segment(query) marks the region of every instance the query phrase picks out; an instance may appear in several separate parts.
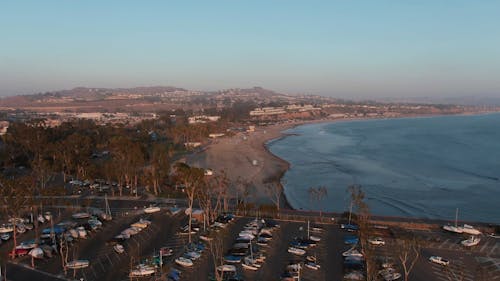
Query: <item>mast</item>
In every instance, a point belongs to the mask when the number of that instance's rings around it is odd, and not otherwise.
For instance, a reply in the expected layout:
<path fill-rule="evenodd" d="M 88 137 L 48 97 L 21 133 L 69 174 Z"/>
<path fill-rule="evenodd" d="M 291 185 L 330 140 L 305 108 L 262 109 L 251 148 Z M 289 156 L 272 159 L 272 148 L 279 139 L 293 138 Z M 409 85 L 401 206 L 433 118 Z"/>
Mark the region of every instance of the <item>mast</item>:
<path fill-rule="evenodd" d="M 353 203 L 351 199 L 349 214 L 349 217 L 348 224 L 351 224 L 351 220 L 352 212 Z"/>
<path fill-rule="evenodd" d="M 107 194 L 105 192 L 105 211 L 106 215 L 108 218 L 109 220 L 112 217 L 111 214 L 109 203 L 107 198 Z"/>
<path fill-rule="evenodd" d="M 307 238 L 310 239 L 310 222 L 308 219 L 307 233 Z"/>
<path fill-rule="evenodd" d="M 457 227 L 458 213 L 458 208 L 456 208 L 455 223 L 455 227 Z"/>

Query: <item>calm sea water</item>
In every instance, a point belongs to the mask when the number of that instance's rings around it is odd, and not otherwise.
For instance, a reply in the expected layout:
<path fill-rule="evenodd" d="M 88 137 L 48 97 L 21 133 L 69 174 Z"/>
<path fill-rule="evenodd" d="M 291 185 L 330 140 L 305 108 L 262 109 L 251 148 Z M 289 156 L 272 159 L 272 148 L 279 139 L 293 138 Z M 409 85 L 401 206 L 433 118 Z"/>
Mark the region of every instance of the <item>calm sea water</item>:
<path fill-rule="evenodd" d="M 289 171 L 284 175 L 285 193 L 292 206 L 297 209 L 331 211 L 340 212 L 348 209 L 350 199 L 345 189 L 352 184 L 360 184 L 365 192 L 372 213 L 382 215 L 433 218 L 454 220 L 456 208 L 459 208 L 459 220 L 464 220 L 500 223 L 500 114 L 489 115 L 432 117 L 339 122 L 305 125 L 286 131 L 294 135 L 268 143 L 269 150 L 291 164 Z M 326 186 L 328 191 L 327 197 L 320 201 L 309 197 L 308 187 Z"/>

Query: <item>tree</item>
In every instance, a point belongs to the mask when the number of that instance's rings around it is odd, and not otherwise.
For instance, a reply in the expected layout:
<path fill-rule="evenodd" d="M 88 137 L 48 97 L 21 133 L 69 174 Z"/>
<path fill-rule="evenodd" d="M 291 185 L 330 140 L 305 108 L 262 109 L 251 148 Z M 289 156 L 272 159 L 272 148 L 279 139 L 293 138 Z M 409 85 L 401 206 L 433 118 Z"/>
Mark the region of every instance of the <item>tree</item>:
<path fill-rule="evenodd" d="M 278 212 L 278 216 L 281 204 L 282 190 L 283 189 L 281 184 L 277 182 L 273 182 L 265 185 L 267 191 L 270 196 L 271 201 L 275 204 L 276 211 Z"/>
<path fill-rule="evenodd" d="M 168 149 L 165 144 L 155 144 L 151 150 L 149 157 L 149 165 L 146 170 L 149 179 L 148 181 L 153 187 L 153 191 L 156 196 L 160 193 L 160 187 L 162 183 L 168 178 L 170 170 L 170 166 Z"/>
<path fill-rule="evenodd" d="M 404 237 L 400 239 L 396 240 L 398 252 L 397 256 L 400 262 L 403 269 L 404 277 L 404 281 L 408 281 L 409 275 L 413 269 L 417 262 L 420 255 L 421 249 L 421 242 L 414 237 Z"/>
<path fill-rule="evenodd" d="M 10 178 L 0 178 L 0 197 L 1 203 L 3 207 L 3 213 L 8 216 L 14 219 L 13 224 L 13 247 L 11 253 L 11 257 L 15 258 L 16 254 L 17 240 L 17 223 L 16 219 L 20 217 L 21 212 L 24 206 L 31 205 L 33 197 L 32 188 L 32 180 L 30 176 L 25 176 L 16 179 Z"/>
<path fill-rule="evenodd" d="M 374 253 L 370 246 L 368 242 L 369 236 L 371 232 L 369 221 L 370 215 L 369 207 L 365 201 L 365 194 L 360 185 L 350 185 L 347 190 L 350 195 L 351 203 L 354 207 L 354 210 L 356 214 L 356 219 L 359 229 L 359 238 L 361 246 L 361 251 L 365 257 L 367 277 L 367 281 L 376 280 L 377 276 L 376 263 Z"/>
<path fill-rule="evenodd" d="M 189 243 L 193 242 L 192 241 L 191 233 L 192 221 L 192 213 L 195 196 L 199 188 L 203 181 L 204 177 L 204 170 L 200 168 L 195 168 L 181 162 L 178 162 L 175 167 L 176 169 L 176 176 L 179 182 L 182 184 L 188 200 L 189 216 L 188 228 L 189 236 L 188 234 Z"/>
<path fill-rule="evenodd" d="M 315 201 L 319 204 L 322 200 L 328 196 L 328 192 L 326 188 L 327 187 L 321 186 L 317 187 L 309 187 L 308 191 L 310 200 L 311 207 L 312 205 L 312 201 Z M 320 217 L 321 217 L 321 213 L 322 211 L 321 206 L 319 209 L 320 213 Z"/>
<path fill-rule="evenodd" d="M 226 212 L 227 212 L 229 208 L 229 194 L 228 190 L 229 180 L 226 175 L 225 171 L 221 171 L 213 177 L 213 181 L 215 182 L 215 186 L 217 193 L 217 200 L 218 204 L 222 199 L 222 207 L 225 213 Z M 220 204 L 217 206 L 220 207 Z"/>
<path fill-rule="evenodd" d="M 213 240 L 209 241 L 209 246 L 213 264 L 214 268 L 214 272 L 215 280 L 218 281 L 222 281 L 224 277 L 224 272 L 221 270 L 217 270 L 217 268 L 224 265 L 224 237 L 225 232 L 222 232 L 222 233 L 216 236 Z"/>
<path fill-rule="evenodd" d="M 240 177 L 239 176 L 235 183 L 236 187 L 237 197 L 237 203 L 239 207 L 240 205 L 240 201 L 243 208 L 243 213 L 246 214 L 248 204 L 250 199 L 252 186 L 251 182 L 247 180 Z"/>
<path fill-rule="evenodd" d="M 142 152 L 140 144 L 124 136 L 118 136 L 120 137 L 113 138 L 110 143 L 110 148 L 113 158 L 116 171 L 120 173 L 117 178 L 118 182 L 119 195 L 123 196 L 123 188 L 124 184 L 136 188 L 138 181 L 138 174 L 144 163 L 144 153 Z"/>

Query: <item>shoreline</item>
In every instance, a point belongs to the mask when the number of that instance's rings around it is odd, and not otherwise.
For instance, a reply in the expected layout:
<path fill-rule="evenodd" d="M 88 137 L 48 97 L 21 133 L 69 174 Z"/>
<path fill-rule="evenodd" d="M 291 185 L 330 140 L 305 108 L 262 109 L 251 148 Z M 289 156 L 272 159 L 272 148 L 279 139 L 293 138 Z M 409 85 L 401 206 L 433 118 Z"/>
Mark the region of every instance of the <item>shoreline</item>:
<path fill-rule="evenodd" d="M 203 168 L 211 168 L 214 172 L 222 170 L 231 182 L 241 180 L 251 185 L 250 202 L 261 204 L 273 204 L 265 185 L 269 183 L 278 183 L 281 187 L 281 195 L 280 204 L 283 209 L 295 210 L 286 196 L 285 188 L 282 184 L 283 177 L 290 167 L 290 163 L 271 152 L 268 145 L 294 134 L 286 133 L 284 131 L 304 125 L 341 122 L 417 118 L 453 116 L 470 116 L 499 113 L 497 112 L 483 112 L 473 113 L 468 112 L 459 114 L 438 114 L 410 115 L 388 118 L 363 118 L 359 117 L 353 118 L 305 120 L 287 122 L 256 128 L 255 132 L 245 134 L 239 133 L 233 136 L 216 139 L 203 150 L 185 157 L 188 164 Z M 230 192 L 241 193 L 241 187 L 233 186 Z M 258 165 L 252 165 L 252 161 L 257 161 Z"/>

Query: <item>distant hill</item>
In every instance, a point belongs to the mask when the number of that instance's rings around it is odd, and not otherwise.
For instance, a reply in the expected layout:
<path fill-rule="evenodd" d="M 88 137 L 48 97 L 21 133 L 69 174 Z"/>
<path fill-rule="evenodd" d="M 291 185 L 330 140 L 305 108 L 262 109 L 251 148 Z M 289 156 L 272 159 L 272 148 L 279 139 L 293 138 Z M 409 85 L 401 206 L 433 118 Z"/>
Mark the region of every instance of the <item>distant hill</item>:
<path fill-rule="evenodd" d="M 222 104 L 227 105 L 237 101 L 252 101 L 257 103 L 282 102 L 286 103 L 297 101 L 296 97 L 280 93 L 260 87 L 241 89 L 227 89 L 214 92 L 192 91 L 187 89 L 169 86 L 153 86 L 151 87 L 116 88 L 100 88 L 78 87 L 72 89 L 46 92 L 27 95 L 7 97 L 0 99 L 0 109 L 20 109 L 34 111 L 43 111 L 47 112 L 55 111 L 129 111 L 167 110 L 176 108 L 193 109 L 199 109 L 209 106 L 216 107 Z M 299 99 L 303 101 L 308 99 Z"/>

